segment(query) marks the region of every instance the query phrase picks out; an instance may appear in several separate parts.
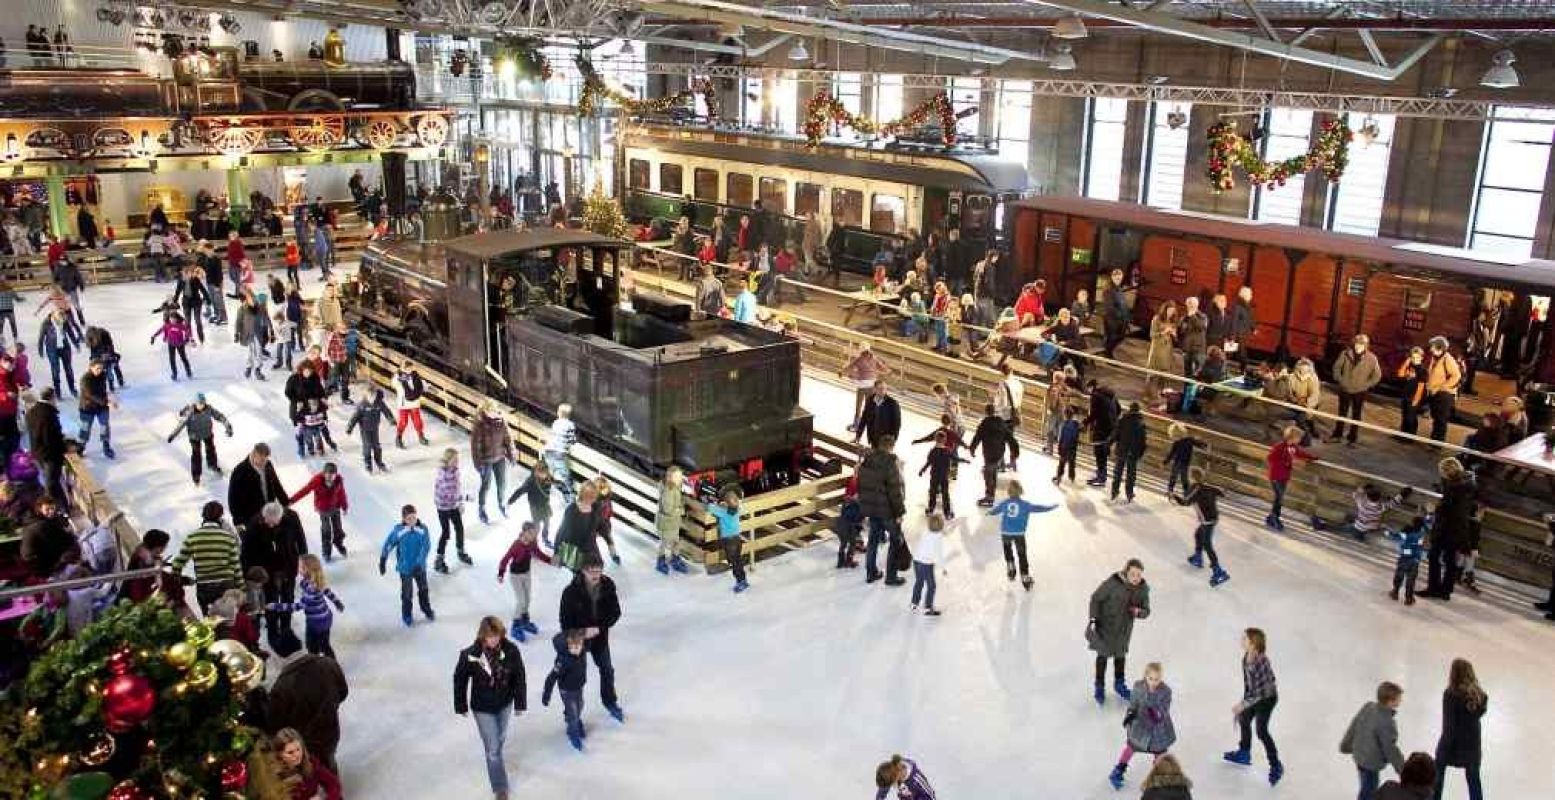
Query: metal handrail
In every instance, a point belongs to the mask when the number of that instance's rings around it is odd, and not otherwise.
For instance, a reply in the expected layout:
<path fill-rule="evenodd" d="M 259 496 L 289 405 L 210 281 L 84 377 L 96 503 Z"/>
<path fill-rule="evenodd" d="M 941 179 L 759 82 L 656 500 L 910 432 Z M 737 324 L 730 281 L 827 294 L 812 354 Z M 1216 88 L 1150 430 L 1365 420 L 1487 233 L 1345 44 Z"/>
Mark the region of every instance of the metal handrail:
<path fill-rule="evenodd" d="M 163 572 L 162 567 L 149 567 L 78 578 L 51 580 L 36 584 L 10 588 L 0 588 L 0 601 L 24 597 L 48 591 L 58 591 L 99 585 L 105 583 L 116 583 L 155 576 Z"/>

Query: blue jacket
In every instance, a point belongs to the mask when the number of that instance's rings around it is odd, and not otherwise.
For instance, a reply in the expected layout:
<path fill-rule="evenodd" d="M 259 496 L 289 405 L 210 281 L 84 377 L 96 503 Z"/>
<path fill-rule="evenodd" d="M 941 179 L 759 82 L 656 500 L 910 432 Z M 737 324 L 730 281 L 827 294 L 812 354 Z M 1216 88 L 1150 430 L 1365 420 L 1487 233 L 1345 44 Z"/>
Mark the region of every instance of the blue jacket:
<path fill-rule="evenodd" d="M 407 527 L 402 523 L 395 526 L 391 531 L 383 546 L 380 557 L 380 567 L 385 563 L 391 550 L 395 552 L 397 572 L 403 576 L 411 575 L 420 570 L 424 570 L 431 547 L 429 532 L 425 524 L 418 521 L 414 527 Z"/>
<path fill-rule="evenodd" d="M 1061 425 L 1058 436 L 1058 444 L 1061 452 L 1076 450 L 1079 444 L 1082 428 L 1080 422 L 1075 419 L 1067 419 Z"/>
<path fill-rule="evenodd" d="M 748 324 L 754 324 L 756 320 L 757 305 L 755 297 L 747 288 L 737 296 L 733 309 L 733 320 Z"/>
<path fill-rule="evenodd" d="M 1425 530 L 1422 528 L 1413 530 L 1404 530 L 1399 534 L 1398 555 L 1398 561 L 1400 565 L 1418 564 L 1424 554 L 1424 546 L 1423 542 Z"/>
<path fill-rule="evenodd" d="M 731 510 L 721 503 L 708 505 L 708 510 L 717 520 L 719 539 L 726 539 L 736 538 L 740 535 L 739 528 L 741 512 L 738 508 Z"/>
<path fill-rule="evenodd" d="M 344 344 L 348 357 L 355 357 L 359 351 L 360 339 L 360 335 L 356 328 L 350 326 L 345 335 Z"/>
<path fill-rule="evenodd" d="M 1000 502 L 990 509 L 989 514 L 1001 516 L 1000 529 L 1002 535 L 1011 536 L 1025 535 L 1030 514 L 1048 512 L 1057 508 L 1057 504 L 1042 505 L 1030 503 L 1021 498 L 1010 497 Z"/>

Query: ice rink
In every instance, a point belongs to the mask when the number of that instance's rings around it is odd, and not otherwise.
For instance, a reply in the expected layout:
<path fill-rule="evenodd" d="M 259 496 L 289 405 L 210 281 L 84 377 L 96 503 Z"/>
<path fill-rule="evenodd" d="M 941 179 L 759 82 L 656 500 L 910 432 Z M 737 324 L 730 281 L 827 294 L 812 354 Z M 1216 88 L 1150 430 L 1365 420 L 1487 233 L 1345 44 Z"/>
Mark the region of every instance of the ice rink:
<path fill-rule="evenodd" d="M 1232 581 L 1215 590 L 1186 563 L 1195 519 L 1147 484 L 1134 505 L 1111 505 L 1100 491 L 1051 487 L 1052 461 L 1037 454 L 1020 460 L 1029 499 L 1061 506 L 1034 519 L 1029 539 L 1036 585 L 1030 593 L 1006 581 L 996 528 L 978 516 L 949 542 L 939 581 L 941 618 L 909 614 L 909 587 L 865 586 L 862 571 L 835 571 L 833 542 L 762 562 L 751 574 L 752 591 L 733 596 L 728 575 L 663 577 L 653 570 L 654 540 L 631 532 L 618 536 L 626 563 L 612 570 L 625 614 L 611 636 L 625 726 L 602 713 L 592 666 L 586 693 L 587 753 L 573 752 L 563 735 L 561 709 L 538 703 L 565 572 L 537 564 L 534 617 L 547 641 L 525 644 L 530 710 L 510 728 L 507 756 L 515 798 L 836 798 L 873 796 L 874 765 L 895 751 L 917 759 L 943 798 L 1135 798 L 1149 759 L 1137 757 L 1123 793 L 1105 781 L 1123 741 L 1123 704 L 1113 697 L 1099 710 L 1090 697 L 1092 661 L 1083 637 L 1090 591 L 1130 556 L 1144 560 L 1154 614 L 1137 625 L 1130 660 L 1130 683 L 1149 661 L 1161 661 L 1175 694 L 1176 751 L 1201 798 L 1353 796 L 1355 770 L 1336 748 L 1351 714 L 1385 678 L 1407 691 L 1399 718 L 1403 750 L 1434 750 L 1449 661 L 1471 658 L 1491 699 L 1484 725 L 1485 781 L 1491 798 L 1555 797 L 1549 713 L 1555 706 L 1555 626 L 1522 611 L 1468 597 L 1407 608 L 1385 597 L 1390 570 L 1293 525 L 1291 535 L 1275 536 L 1256 524 L 1262 505 L 1232 497 L 1217 542 Z M 456 653 L 471 642 L 481 615 L 512 616 L 509 590 L 496 582 L 496 565 L 521 517 L 480 525 L 472 505 L 465 510 L 475 565 L 431 578 L 437 622 L 401 627 L 396 578 L 377 575 L 376 552 L 403 502 L 417 503 L 431 515 L 433 461 L 445 446 L 464 452 L 466 491 L 476 490 L 465 437 L 433 422 L 430 447 L 388 448 L 389 477 L 364 475 L 355 438 L 344 436 L 345 409 L 335 408 L 333 430 L 352 508 L 345 520 L 351 556 L 328 569 L 347 611 L 337 616 L 334 643 L 351 686 L 339 755 L 347 796 L 358 798 L 477 798 L 489 796 L 475 725 L 452 712 L 451 679 Z M 243 350 L 230 340 L 231 328 L 208 330 L 209 344 L 191 351 L 196 379 L 170 383 L 162 344 L 147 346 L 168 285 L 92 287 L 85 298 L 88 319 L 113 331 L 130 385 L 113 417 L 117 461 L 106 462 L 94 441 L 88 460 L 140 529 L 163 527 L 179 542 L 208 498 L 226 499 L 225 478 L 191 484 L 184 437 L 167 444 L 177 410 L 200 391 L 232 419 L 238 434 L 218 440 L 224 468 L 235 464 L 257 440 L 271 443 L 283 483 L 294 492 L 320 462 L 303 463 L 294 454 L 278 372 L 265 383 L 241 381 Z M 1242 692 L 1237 639 L 1246 625 L 1265 628 L 1281 692 L 1272 727 L 1288 772 L 1281 786 L 1269 789 L 1261 749 L 1251 769 L 1226 765 L 1219 755 L 1236 744 L 1230 709 Z M 821 429 L 841 433 L 852 392 L 808 378 L 802 396 Z M 977 469 L 966 469 L 952 492 L 959 512 L 973 516 L 980 489 Z M 920 525 L 926 482 L 910 477 L 908 528 Z M 903 439 L 917 438 L 934 427 L 926 416 L 907 413 Z M 22 309 L 24 334 L 36 345 L 35 292 Z M 911 476 L 922 463 L 924 446 L 899 447 Z M 317 519 L 306 500 L 300 511 L 315 548 Z M 34 384 L 45 385 L 49 368 L 33 354 Z M 63 401 L 66 431 L 74 434 L 74 401 Z M 1446 796 L 1466 797 L 1459 772 Z"/>

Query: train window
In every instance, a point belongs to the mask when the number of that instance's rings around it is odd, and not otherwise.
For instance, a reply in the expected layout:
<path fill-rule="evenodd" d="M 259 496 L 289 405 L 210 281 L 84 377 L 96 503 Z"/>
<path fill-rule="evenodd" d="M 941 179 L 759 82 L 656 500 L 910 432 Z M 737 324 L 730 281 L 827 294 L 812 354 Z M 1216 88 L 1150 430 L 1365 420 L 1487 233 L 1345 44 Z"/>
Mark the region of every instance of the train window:
<path fill-rule="evenodd" d="M 899 224 L 905 224 L 905 203 L 901 197 L 876 193 L 873 197 L 870 220 L 870 230 L 879 233 L 896 233 Z"/>
<path fill-rule="evenodd" d="M 719 174 L 717 170 L 702 168 L 696 168 L 694 172 L 694 196 L 696 200 L 716 203 L 719 199 Z"/>
<path fill-rule="evenodd" d="M 661 163 L 659 169 L 659 191 L 666 194 L 681 195 L 683 190 L 682 183 L 683 170 L 679 164 Z"/>
<path fill-rule="evenodd" d="M 833 222 L 844 226 L 861 227 L 863 222 L 863 192 L 845 189 L 833 189 L 831 193 L 832 197 L 832 205 L 831 214 Z"/>
<path fill-rule="evenodd" d="M 782 214 L 787 214 L 787 183 L 784 179 L 768 178 L 760 178 L 759 183 L 760 197 L 763 209 L 767 211 Z"/>
<path fill-rule="evenodd" d="M 629 164 L 628 185 L 630 189 L 650 190 L 650 166 L 648 161 L 640 159 L 630 159 Z"/>
<path fill-rule="evenodd" d="M 739 207 L 752 207 L 754 198 L 754 181 L 750 175 L 730 172 L 727 176 L 726 187 L 726 204 Z"/>
<path fill-rule="evenodd" d="M 821 193 L 823 188 L 819 185 L 801 182 L 796 184 L 795 193 L 794 213 L 798 216 L 806 216 L 811 213 L 819 214 L 821 210 Z"/>

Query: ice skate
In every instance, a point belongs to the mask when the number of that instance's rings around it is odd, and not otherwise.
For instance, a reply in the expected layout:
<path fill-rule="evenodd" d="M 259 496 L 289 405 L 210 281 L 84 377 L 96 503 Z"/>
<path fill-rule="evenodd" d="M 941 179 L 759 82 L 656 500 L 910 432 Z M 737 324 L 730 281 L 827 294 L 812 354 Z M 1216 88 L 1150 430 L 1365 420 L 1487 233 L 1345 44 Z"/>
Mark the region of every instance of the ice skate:
<path fill-rule="evenodd" d="M 467 566 L 473 566 L 473 561 L 464 550 L 459 550 L 457 553 L 458 560 L 463 564 Z"/>
<path fill-rule="evenodd" d="M 1230 579 L 1229 575 L 1226 571 L 1219 569 L 1215 569 L 1208 583 L 1212 587 L 1217 587 Z"/>
<path fill-rule="evenodd" d="M 1284 771 L 1283 764 L 1278 761 L 1272 762 L 1269 770 L 1268 779 L 1271 786 L 1277 785 L 1283 777 Z"/>
<path fill-rule="evenodd" d="M 478 518 L 481 523 L 489 525 L 490 521 L 489 517 L 484 507 L 481 507 L 478 511 Z"/>
<path fill-rule="evenodd" d="M 1251 755 L 1249 751 L 1241 749 L 1230 751 L 1223 754 L 1223 759 L 1228 762 L 1239 765 L 1246 766 L 1251 765 Z"/>
<path fill-rule="evenodd" d="M 656 561 L 656 570 L 660 573 L 666 575 L 670 574 L 670 568 L 667 559 L 663 556 L 659 556 Z"/>
<path fill-rule="evenodd" d="M 528 634 L 539 634 L 539 627 L 526 616 L 520 621 L 520 625 Z"/>
<path fill-rule="evenodd" d="M 435 571 L 441 574 L 448 574 L 449 571 L 443 556 L 439 555 L 436 559 L 433 567 Z"/>
<path fill-rule="evenodd" d="M 1034 579 L 1029 576 L 1023 576 L 1021 579 L 1021 583 L 1024 589 L 1029 592 L 1032 588 L 1034 584 Z"/>
<path fill-rule="evenodd" d="M 1121 790 L 1124 785 L 1124 775 L 1127 768 L 1126 764 L 1120 763 L 1115 766 L 1110 774 L 1108 779 L 1115 790 Z"/>
<path fill-rule="evenodd" d="M 1114 691 L 1123 701 L 1127 702 L 1131 701 L 1131 691 L 1125 682 L 1121 679 L 1116 679 L 1114 685 Z"/>
<path fill-rule="evenodd" d="M 1014 582 L 1016 575 L 1016 571 L 1013 565 L 1007 568 L 1007 580 Z"/>
<path fill-rule="evenodd" d="M 584 743 L 582 737 L 576 733 L 568 732 L 567 737 L 569 742 L 574 749 L 580 752 L 584 751 Z"/>
<path fill-rule="evenodd" d="M 624 723 L 625 719 L 624 711 L 616 704 L 608 704 L 605 707 L 610 716 L 620 723 Z"/>
<path fill-rule="evenodd" d="M 742 593 L 748 589 L 749 585 L 747 581 L 741 580 L 735 584 L 732 591 L 737 594 Z"/>
<path fill-rule="evenodd" d="M 925 612 L 925 616 L 934 617 L 941 616 L 941 611 L 937 609 L 930 607 Z"/>
<path fill-rule="evenodd" d="M 1187 559 L 1187 563 L 1196 568 L 1202 569 L 1203 565 L 1202 556 L 1197 553 L 1190 555 Z"/>
<path fill-rule="evenodd" d="M 1094 700 L 1099 707 L 1104 706 L 1106 697 L 1104 688 L 1101 683 L 1096 683 L 1094 686 L 1093 696 Z"/>
<path fill-rule="evenodd" d="M 690 573 L 689 566 L 685 560 L 678 555 L 672 557 L 670 564 L 671 568 L 677 573 L 686 574 Z M 848 563 L 848 567 L 856 567 L 856 563 L 850 559 Z"/>

